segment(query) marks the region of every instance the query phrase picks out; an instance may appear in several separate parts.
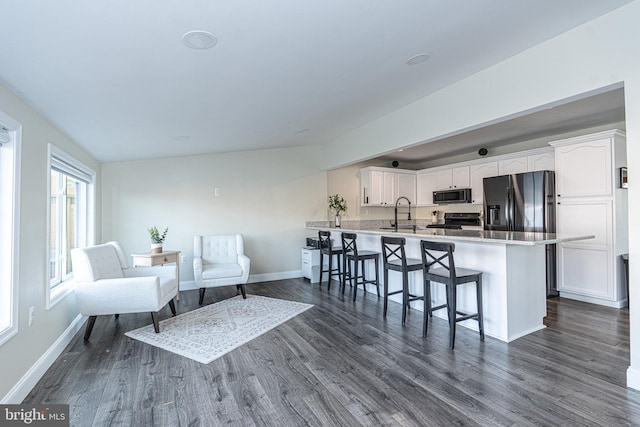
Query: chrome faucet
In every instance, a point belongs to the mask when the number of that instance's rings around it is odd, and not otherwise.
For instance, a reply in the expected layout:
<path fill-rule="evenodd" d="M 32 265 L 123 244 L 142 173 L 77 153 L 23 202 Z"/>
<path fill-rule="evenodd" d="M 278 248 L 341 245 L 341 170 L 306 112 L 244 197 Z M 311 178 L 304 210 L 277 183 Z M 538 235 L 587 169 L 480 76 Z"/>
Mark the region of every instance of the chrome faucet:
<path fill-rule="evenodd" d="M 408 215 L 407 220 L 411 222 L 411 209 L 410 211 L 411 204 L 410 200 L 406 197 L 405 196 L 401 196 L 396 200 L 394 212 L 394 219 L 395 221 L 394 228 L 397 233 L 398 229 L 398 205 L 401 199 L 405 199 L 408 203 Z"/>

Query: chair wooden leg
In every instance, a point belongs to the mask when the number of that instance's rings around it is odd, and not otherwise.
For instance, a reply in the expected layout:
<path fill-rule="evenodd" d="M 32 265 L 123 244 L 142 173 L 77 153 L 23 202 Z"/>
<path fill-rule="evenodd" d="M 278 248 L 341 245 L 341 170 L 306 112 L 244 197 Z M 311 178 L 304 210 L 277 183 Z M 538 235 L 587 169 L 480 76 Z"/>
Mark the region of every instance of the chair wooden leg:
<path fill-rule="evenodd" d="M 354 261 L 355 279 L 355 283 L 353 289 L 353 300 L 355 303 L 356 299 L 358 284 L 358 279 L 359 273 L 358 260 Z M 363 289 L 365 285 L 363 283 Z M 364 275 L 364 271 L 362 274 Z M 364 277 L 363 275 L 363 279 L 364 281 Z"/>
<path fill-rule="evenodd" d="M 376 285 L 377 297 L 380 298 L 381 294 L 380 296 L 379 277 L 379 260 L 377 256 L 375 259 L 375 275 Z"/>
<path fill-rule="evenodd" d="M 324 263 L 323 265 L 324 259 L 323 260 L 324 256 L 322 249 L 320 249 L 320 258 L 319 263 L 320 267 L 319 282 L 319 286 L 321 289 L 322 285 L 324 269 Z"/>
<path fill-rule="evenodd" d="M 160 332 L 159 323 L 158 319 L 157 312 L 151 312 L 152 319 L 154 327 L 155 333 L 159 333 Z"/>
<path fill-rule="evenodd" d="M 240 290 L 243 297 L 243 299 L 245 299 L 247 298 L 245 289 L 244 284 L 239 284 L 241 285 L 237 285 L 237 286 Z"/>
<path fill-rule="evenodd" d="M 333 266 L 333 254 L 330 252 L 328 256 L 328 270 L 327 274 L 328 278 L 327 285 L 327 290 L 329 290 L 331 285 Z"/>
<path fill-rule="evenodd" d="M 176 312 L 175 304 L 173 299 L 172 298 L 169 302 L 169 305 L 173 316 L 176 316 L 177 313 Z"/>
<path fill-rule="evenodd" d="M 477 301 L 477 306 L 478 320 L 480 337 L 481 341 L 484 341 L 484 333 L 483 318 L 482 295 L 482 277 L 479 275 L 476 283 Z"/>
<path fill-rule="evenodd" d="M 388 276 L 389 271 L 386 267 L 383 272 L 383 317 L 386 317 L 387 310 L 388 304 Z"/>
<path fill-rule="evenodd" d="M 406 317 L 407 312 L 409 303 L 409 296 L 407 278 L 407 272 L 403 271 L 402 274 L 402 325 L 405 325 Z"/>
<path fill-rule="evenodd" d="M 87 325 L 84 336 L 84 341 L 88 341 L 95 323 L 97 316 L 90 316 L 88 320 Z"/>
<path fill-rule="evenodd" d="M 430 285 L 428 280 L 424 280 L 423 283 L 423 327 L 422 336 L 423 338 L 427 336 L 428 326 L 428 322 L 430 311 Z"/>
<path fill-rule="evenodd" d="M 206 288 L 200 288 L 199 291 L 199 305 L 202 305 L 203 303 L 204 296 Z"/>
<path fill-rule="evenodd" d="M 454 349 L 456 329 L 456 318 L 457 314 L 456 305 L 457 307 L 456 285 L 451 283 L 448 287 L 448 295 L 449 295 L 447 303 L 448 312 L 450 329 L 450 340 L 449 347 L 452 351 Z"/>

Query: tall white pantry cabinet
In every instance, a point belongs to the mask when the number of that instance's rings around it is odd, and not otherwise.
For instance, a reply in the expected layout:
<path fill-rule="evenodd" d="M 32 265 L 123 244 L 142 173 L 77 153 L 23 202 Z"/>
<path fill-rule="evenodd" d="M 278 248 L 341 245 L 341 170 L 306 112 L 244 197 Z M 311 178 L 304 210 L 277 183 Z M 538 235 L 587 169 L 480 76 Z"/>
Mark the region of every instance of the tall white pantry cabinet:
<path fill-rule="evenodd" d="M 625 283 L 625 272 L 621 256 L 628 252 L 628 215 L 627 190 L 620 187 L 620 167 L 626 167 L 626 134 L 620 130 L 613 130 L 549 143 L 555 148 L 555 168 L 557 200 L 557 233 L 596 235 L 594 239 L 558 244 L 558 287 L 561 297 L 569 298 L 618 308 L 627 305 L 627 295 Z"/>

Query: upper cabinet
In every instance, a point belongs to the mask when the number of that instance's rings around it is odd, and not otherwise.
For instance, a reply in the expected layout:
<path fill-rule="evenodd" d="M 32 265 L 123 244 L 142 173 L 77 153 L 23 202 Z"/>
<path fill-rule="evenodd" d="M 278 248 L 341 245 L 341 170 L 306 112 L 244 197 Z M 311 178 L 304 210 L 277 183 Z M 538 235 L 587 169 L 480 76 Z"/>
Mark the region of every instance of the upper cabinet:
<path fill-rule="evenodd" d="M 613 183 L 611 138 L 600 138 L 590 141 L 567 145 L 556 145 L 559 143 L 552 143 L 556 147 L 555 154 L 555 160 L 557 168 L 556 177 L 557 196 L 564 197 L 597 196 L 607 196 L 612 195 Z"/>
<path fill-rule="evenodd" d="M 534 171 L 548 170 L 555 171 L 555 154 L 553 150 L 549 150 L 551 151 L 531 155 L 527 156 L 528 170 L 529 172 Z"/>
<path fill-rule="evenodd" d="M 469 170 L 469 166 L 461 166 L 459 167 L 437 170 L 436 181 L 436 190 L 444 190 L 460 188 L 469 188 L 470 184 Z"/>
<path fill-rule="evenodd" d="M 416 178 L 417 176 L 417 206 L 428 206 L 433 205 L 433 191 L 436 191 L 437 185 L 436 180 L 438 173 L 434 171 L 427 171 L 423 172 L 418 172 Z"/>
<path fill-rule="evenodd" d="M 397 198 L 403 196 L 408 198 L 413 205 L 416 201 L 416 175 L 414 171 L 406 170 L 399 170 L 377 167 L 368 167 L 360 170 L 360 181 L 361 185 L 360 192 L 362 206 L 394 206 Z"/>
<path fill-rule="evenodd" d="M 497 161 L 483 163 L 470 165 L 470 178 L 472 201 L 473 204 L 483 204 L 483 179 L 487 177 L 497 176 L 499 168 Z"/>
<path fill-rule="evenodd" d="M 528 160 L 526 155 L 522 157 L 518 157 L 505 159 L 498 161 L 498 175 L 502 175 L 523 173 L 528 171 Z"/>

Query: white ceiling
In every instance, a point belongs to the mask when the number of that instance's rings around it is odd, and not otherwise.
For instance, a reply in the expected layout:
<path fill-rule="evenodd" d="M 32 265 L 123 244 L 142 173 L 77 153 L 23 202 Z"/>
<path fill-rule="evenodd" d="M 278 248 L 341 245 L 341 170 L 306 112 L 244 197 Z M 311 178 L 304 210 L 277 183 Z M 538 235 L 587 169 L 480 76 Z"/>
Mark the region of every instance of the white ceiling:
<path fill-rule="evenodd" d="M 481 0 L 347 0 L 252 0 L 115 0 L 100 2 L 64 0 L 22 0 L 3 5 L 0 33 L 0 80 L 97 159 L 103 162 L 321 144 L 413 101 L 627 3 L 632 0 Z M 206 30 L 217 36 L 218 44 L 209 50 L 190 50 L 181 43 L 182 34 L 192 30 Z M 421 65 L 406 66 L 407 59 L 418 53 L 429 53 L 430 59 Z"/>

